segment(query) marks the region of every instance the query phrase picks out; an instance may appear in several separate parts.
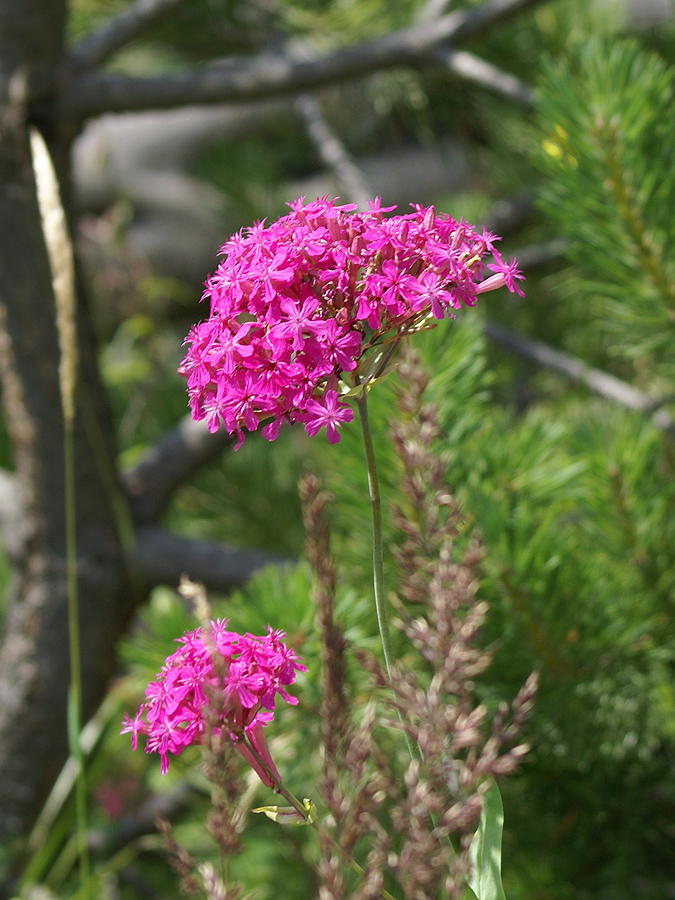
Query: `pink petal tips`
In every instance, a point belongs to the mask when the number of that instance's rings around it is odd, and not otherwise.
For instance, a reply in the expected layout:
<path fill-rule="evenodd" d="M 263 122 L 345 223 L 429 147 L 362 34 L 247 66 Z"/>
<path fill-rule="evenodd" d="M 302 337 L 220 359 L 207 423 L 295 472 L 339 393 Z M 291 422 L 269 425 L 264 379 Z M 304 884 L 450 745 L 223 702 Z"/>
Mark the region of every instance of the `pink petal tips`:
<path fill-rule="evenodd" d="M 325 428 L 330 443 L 339 441 L 339 428 L 353 416 L 338 392 L 339 381 L 354 387 L 363 358 L 387 336 L 397 338 L 444 317 L 454 318 L 454 310 L 474 305 L 479 294 L 502 287 L 522 295 L 518 282 L 523 277 L 513 261 L 505 264 L 494 246 L 499 237 L 434 211 L 433 207 L 414 206 L 412 213 L 384 217 L 394 208 L 381 208 L 378 197 L 363 214 L 326 197 L 307 203 L 301 198 L 289 204 L 292 212 L 269 225 L 262 222 L 232 236 L 221 249 L 224 259 L 207 282 L 203 298 L 210 300 L 210 318 L 192 327 L 185 341 L 189 348 L 178 370 L 186 379 L 193 418 L 206 419 L 212 432 L 222 425 L 242 443 L 245 431 L 255 431 L 264 420 L 263 436 L 273 441 L 284 422 L 302 422 L 309 435 Z"/>
<path fill-rule="evenodd" d="M 217 620 L 210 623 L 210 633 L 199 628 L 177 640 L 182 646 L 167 658 L 161 671 L 146 689 L 146 699 L 133 719 L 125 716 L 121 733 L 131 733 L 132 749 L 136 749 L 139 735 L 146 735 L 145 753 L 159 752 L 162 775 L 168 771 L 168 754 L 177 755 L 189 745 L 206 743 L 209 730 L 232 741 L 236 749 L 252 766 L 268 787 L 281 780 L 268 751 L 263 729 L 272 719 L 276 694 L 293 705 L 298 701 L 286 692 L 285 687 L 293 683 L 297 671 L 306 671 L 294 651 L 286 646 L 283 633 L 269 629 L 265 636 L 241 635 L 228 631 L 226 621 Z"/>

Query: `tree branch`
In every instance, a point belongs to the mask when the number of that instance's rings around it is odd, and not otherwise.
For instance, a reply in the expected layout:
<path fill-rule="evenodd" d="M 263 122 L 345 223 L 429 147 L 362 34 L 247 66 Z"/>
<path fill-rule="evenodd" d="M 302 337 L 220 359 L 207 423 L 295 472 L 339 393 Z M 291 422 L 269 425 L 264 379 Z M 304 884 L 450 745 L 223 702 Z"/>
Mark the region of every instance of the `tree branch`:
<path fill-rule="evenodd" d="M 188 414 L 155 445 L 146 452 L 138 464 L 131 470 L 123 475 L 123 484 L 127 493 L 134 522 L 139 526 L 155 522 L 171 498 L 175 490 L 184 483 L 201 467 L 217 458 L 234 440 L 223 428 L 213 434 L 209 432 L 205 421 L 194 422 Z"/>
<path fill-rule="evenodd" d="M 64 90 L 59 101 L 59 114 L 82 120 L 106 112 L 136 110 L 222 102 L 238 102 L 308 90 L 400 65 L 423 66 L 428 62 L 430 52 L 444 44 L 460 42 L 476 36 L 494 25 L 546 0 L 490 0 L 478 8 L 455 11 L 434 21 L 421 23 L 358 46 L 339 50 L 329 55 L 298 59 L 287 53 L 257 57 L 253 61 L 234 60 L 216 63 L 198 70 L 147 78 L 137 78 L 111 73 L 84 73 L 74 79 Z"/>
<path fill-rule="evenodd" d="M 591 368 L 579 359 L 556 350 L 544 343 L 526 338 L 497 323 L 487 321 L 484 325 L 484 333 L 491 340 L 506 349 L 553 370 L 575 382 L 583 384 L 593 392 L 626 408 L 651 416 L 653 423 L 657 428 L 675 436 L 675 420 L 665 409 L 657 409 L 664 401 L 639 391 L 628 384 L 600 370 Z"/>
<path fill-rule="evenodd" d="M 92 68 L 106 62 L 113 54 L 139 36 L 185 0 L 136 0 L 127 9 L 107 22 L 98 30 L 86 35 L 71 49 L 70 62 L 81 68 Z"/>
<path fill-rule="evenodd" d="M 350 202 L 356 203 L 361 210 L 368 209 L 368 200 L 373 198 L 373 194 L 362 171 L 353 160 L 344 145 L 325 120 L 319 103 L 312 95 L 302 94 L 296 99 L 296 106 L 304 121 L 307 133 L 314 144 L 324 164 L 334 175 L 344 193 L 344 197 Z"/>
<path fill-rule="evenodd" d="M 177 586 L 182 575 L 187 575 L 191 580 L 205 584 L 208 589 L 226 592 L 244 585 L 255 571 L 267 565 L 294 562 L 289 557 L 253 550 L 229 548 L 217 542 L 198 540 L 178 536 L 158 527 L 147 525 L 136 531 L 136 544 L 138 569 L 141 577 L 148 588 L 163 584 Z"/>
<path fill-rule="evenodd" d="M 518 261 L 519 267 L 527 271 L 547 265 L 553 262 L 558 262 L 562 260 L 569 245 L 568 241 L 564 239 L 553 239 L 548 241 L 530 245 L 516 251 L 515 255 Z"/>
<path fill-rule="evenodd" d="M 532 107 L 534 100 L 534 93 L 531 88 L 515 76 L 468 52 L 454 50 L 446 48 L 436 48 L 430 55 L 430 59 L 439 65 L 447 68 L 464 79 L 494 92 L 524 107 Z"/>

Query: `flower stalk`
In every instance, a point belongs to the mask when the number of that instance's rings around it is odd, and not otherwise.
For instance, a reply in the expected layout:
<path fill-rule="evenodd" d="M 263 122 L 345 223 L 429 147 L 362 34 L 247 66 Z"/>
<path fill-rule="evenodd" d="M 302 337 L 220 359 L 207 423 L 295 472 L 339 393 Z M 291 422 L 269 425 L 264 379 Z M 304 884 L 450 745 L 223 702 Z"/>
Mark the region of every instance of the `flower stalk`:
<path fill-rule="evenodd" d="M 272 783 L 272 789 L 289 802 L 294 809 L 304 818 L 305 824 L 309 825 L 328 842 L 331 847 L 352 870 L 361 877 L 365 877 L 365 870 L 357 863 L 322 829 L 313 817 L 313 806 L 309 803 L 303 803 L 287 790 L 276 775 L 244 736 L 243 742 L 248 752 L 257 757 L 257 762 L 260 767 L 267 775 Z M 397 900 L 386 889 L 381 888 L 379 892 L 383 900 Z M 254 811 L 265 811 L 265 807 Z"/>
<path fill-rule="evenodd" d="M 64 433 L 64 497 L 70 678 L 67 713 L 67 729 L 70 753 L 76 762 L 78 770 L 75 799 L 81 894 L 85 899 L 89 896 L 89 858 L 86 838 L 87 828 L 87 795 L 83 753 L 80 741 L 82 725 L 82 687 L 78 602 L 74 439 L 75 393 L 78 360 L 75 313 L 75 290 L 73 252 L 55 173 L 48 149 L 39 131 L 31 127 L 30 134 L 31 151 L 44 238 L 52 277 L 60 355 L 59 375 Z"/>
<path fill-rule="evenodd" d="M 370 502 L 373 556 L 373 586 L 377 620 L 386 672 L 399 720 L 403 726 L 404 721 L 392 676 L 394 657 L 386 603 L 384 574 L 381 500 L 374 447 L 367 406 L 367 388 L 356 401 L 363 440 Z M 416 760 L 416 754 L 405 727 L 403 733 L 410 760 Z"/>
<path fill-rule="evenodd" d="M 393 652 L 387 612 L 384 579 L 381 502 L 375 454 L 367 406 L 367 392 L 365 391 L 356 401 L 364 447 L 371 514 L 373 569 L 373 583 L 376 612 L 386 671 L 391 683 L 391 671 L 393 664 Z"/>

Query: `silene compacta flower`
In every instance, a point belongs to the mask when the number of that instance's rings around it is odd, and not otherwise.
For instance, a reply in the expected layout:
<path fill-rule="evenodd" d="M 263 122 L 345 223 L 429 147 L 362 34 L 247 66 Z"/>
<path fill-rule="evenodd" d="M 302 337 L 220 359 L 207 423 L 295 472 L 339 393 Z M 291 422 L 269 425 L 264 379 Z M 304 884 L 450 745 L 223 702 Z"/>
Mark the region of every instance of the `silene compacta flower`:
<path fill-rule="evenodd" d="M 495 248 L 496 236 L 428 208 L 414 206 L 411 214 L 384 216 L 395 208 L 382 208 L 376 199 L 365 214 L 325 197 L 306 204 L 302 198 L 289 204 L 292 212 L 267 226 L 262 222 L 232 236 L 221 249 L 224 259 L 206 283 L 203 299 L 210 300 L 210 317 L 192 328 L 186 339 L 187 353 L 178 371 L 186 378 L 193 418 L 206 419 L 212 432 L 222 425 L 242 442 L 245 429 L 254 432 L 263 421 L 262 435 L 272 441 L 284 422 L 301 422 L 311 436 L 325 426 L 329 442 L 339 441 L 339 427 L 354 416 L 344 397 L 381 375 L 400 338 L 475 303 L 479 294 L 505 286 L 523 296 L 517 281 L 523 278 L 514 261 L 505 263 Z"/>
<path fill-rule="evenodd" d="M 148 683 L 145 694 L 146 698 L 133 720 L 126 715 L 121 733 L 130 733 L 133 750 L 137 747 L 138 734 L 147 736 L 145 752 L 160 754 L 162 775 L 168 771 L 168 754 L 177 755 L 190 744 L 203 744 L 213 737 L 231 740 L 235 748 L 257 773 L 267 787 L 275 786 L 269 772 L 281 783 L 280 777 L 269 752 L 263 730 L 272 719 L 277 694 L 293 706 L 298 702 L 284 688 L 293 683 L 297 671 L 306 671 L 294 651 L 286 646 L 283 633 L 269 628 L 266 636 L 241 635 L 227 630 L 227 620 L 217 620 L 210 623 L 209 632 L 200 627 L 178 639 L 179 649 L 167 658 L 155 681 Z"/>

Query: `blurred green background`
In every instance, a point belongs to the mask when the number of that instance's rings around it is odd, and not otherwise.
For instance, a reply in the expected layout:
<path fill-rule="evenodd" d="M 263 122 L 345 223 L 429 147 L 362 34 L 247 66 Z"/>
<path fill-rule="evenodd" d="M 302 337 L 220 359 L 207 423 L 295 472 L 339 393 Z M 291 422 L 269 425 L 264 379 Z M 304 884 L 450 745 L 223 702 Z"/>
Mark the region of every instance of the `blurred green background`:
<path fill-rule="evenodd" d="M 504 885 L 509 900 L 659 900 L 675 896 L 675 448 L 673 432 L 486 340 L 483 323 L 488 319 L 576 356 L 673 407 L 675 312 L 675 105 L 672 98 L 675 31 L 672 18 L 646 25 L 627 5 L 554 0 L 492 29 L 466 48 L 537 90 L 534 104 L 526 107 L 439 68 L 395 69 L 320 94 L 325 118 L 364 173 L 388 173 L 400 155 L 413 154 L 413 169 L 439 159 L 440 172 L 415 199 L 504 233 L 503 253 L 537 261 L 526 267 L 525 300 L 500 291 L 415 341 L 432 377 L 428 394 L 439 407 L 448 482 L 488 548 L 481 593 L 491 604 L 483 639 L 495 656 L 478 689 L 489 703 L 512 698 L 532 669 L 541 672 L 541 686 L 526 737 L 532 748 L 518 775 L 505 781 Z M 179 491 L 165 522 L 183 534 L 284 553 L 300 563 L 261 572 L 246 590 L 213 602 L 238 627 L 256 633 L 268 623 L 285 630 L 309 665 L 297 710 L 282 710 L 271 729 L 278 765 L 301 797 L 312 774 L 318 656 L 296 485 L 302 467 L 314 467 L 335 495 L 333 520 L 341 615 L 353 644 L 378 648 L 369 595 L 370 537 L 360 434 L 353 422 L 336 448 L 289 428 L 272 445 L 252 436 L 238 453 L 227 452 Z M 101 364 L 115 408 L 121 462 L 129 466 L 187 410 L 183 381 L 176 373 L 184 334 L 201 315 L 199 281 L 190 269 L 167 271 L 147 234 L 158 207 L 121 188 L 117 196 L 84 203 L 78 245 L 87 265 L 101 347 Z M 173 591 L 158 588 L 121 649 L 122 662 L 88 767 L 102 891 L 115 898 L 175 896 L 173 877 L 148 836 L 114 853 L 115 839 L 141 802 L 186 780 L 194 789 L 175 817 L 177 837 L 197 855 L 214 852 L 203 828 L 207 798 L 195 755 L 183 754 L 163 780 L 154 759 L 131 753 L 127 738 L 117 734 L 123 708 L 131 712 L 177 636 L 193 625 Z M 272 42 L 293 41 L 322 51 L 367 40 L 418 21 L 433 4 L 379 0 L 191 0 L 115 59 L 112 68 L 134 74 L 184 68 L 222 55 L 255 53 Z M 297 192 L 327 182 L 319 155 L 296 115 L 283 105 L 258 115 L 234 136 L 195 141 L 180 174 L 195 190 L 194 207 L 208 188 L 212 225 L 223 237 L 256 219 L 278 216 Z M 253 816 L 233 872 L 258 899 L 312 897 L 310 837 Z M 66 807 L 25 876 L 66 897 L 74 849 L 66 839 L 71 813 Z M 372 393 L 372 412 L 386 508 L 397 500 L 399 475 L 387 434 L 396 377 Z M 126 5 L 122 0 L 72 0 L 69 31 L 73 42 Z M 204 250 L 216 266 L 217 240 Z M 0 457 L 9 453 L 2 433 Z"/>

